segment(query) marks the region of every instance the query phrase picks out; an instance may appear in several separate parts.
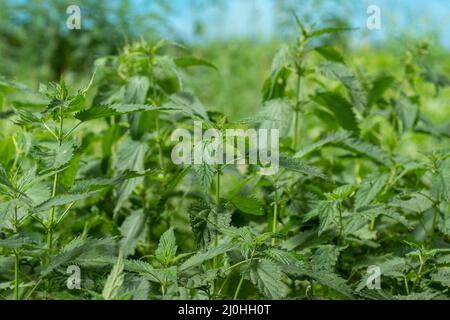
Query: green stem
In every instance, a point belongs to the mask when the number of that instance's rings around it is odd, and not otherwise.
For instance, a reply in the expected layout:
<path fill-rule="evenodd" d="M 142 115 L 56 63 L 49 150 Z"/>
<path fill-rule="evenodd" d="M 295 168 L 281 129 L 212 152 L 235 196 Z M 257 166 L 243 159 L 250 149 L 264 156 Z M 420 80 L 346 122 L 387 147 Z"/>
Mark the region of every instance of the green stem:
<path fill-rule="evenodd" d="M 19 300 L 19 275 L 20 259 L 18 251 L 14 250 L 15 259 L 14 272 L 14 298 L 15 300 Z"/>
<path fill-rule="evenodd" d="M 274 204 L 274 208 L 272 226 L 272 233 L 276 233 L 277 229 L 278 210 L 278 191 L 276 183 L 275 186 L 275 191 Z M 274 237 L 272 237 L 272 246 L 275 246 L 276 242 L 276 238 Z"/>
<path fill-rule="evenodd" d="M 437 204 L 436 202 L 434 205 L 434 210 L 432 222 L 430 234 L 430 244 L 431 244 L 433 240 L 436 227 L 436 223 L 438 212 L 440 211 L 438 202 Z"/>
<path fill-rule="evenodd" d="M 161 169 L 164 169 L 163 153 L 162 146 L 161 136 L 160 131 L 159 114 L 158 112 L 156 113 L 155 122 L 157 137 L 158 154 L 159 164 L 159 165 Z"/>
<path fill-rule="evenodd" d="M 296 68 L 297 74 L 296 93 L 295 100 L 294 119 L 294 123 L 292 145 L 292 149 L 296 150 L 296 149 L 300 142 L 301 137 L 299 137 L 299 118 L 301 113 L 300 110 L 300 104 L 302 100 L 302 82 L 304 51 L 304 47 L 306 39 L 301 38 L 299 40 L 299 44 L 297 54 L 297 56 L 299 63 Z"/>
<path fill-rule="evenodd" d="M 53 235 L 54 222 L 55 206 L 50 209 L 49 221 L 47 229 L 47 247 L 49 251 L 52 251 Z M 55 173 L 53 183 L 52 193 L 52 197 L 53 199 L 56 195 L 58 179 L 58 173 Z"/>
<path fill-rule="evenodd" d="M 216 175 L 216 182 L 215 199 L 216 205 L 219 206 L 220 202 L 220 168 L 218 165 Z"/>
<path fill-rule="evenodd" d="M 298 130 L 299 122 L 299 112 L 300 111 L 296 110 L 294 112 L 294 128 L 292 144 L 292 149 L 295 150 L 297 149 L 297 139 L 299 128 Z"/>
<path fill-rule="evenodd" d="M 234 294 L 233 299 L 234 300 L 236 300 L 240 291 L 244 278 L 245 277 L 241 276 L 240 280 Z"/>
<path fill-rule="evenodd" d="M 47 247 L 48 251 L 52 251 L 53 237 L 54 221 L 55 207 L 50 208 L 49 220 L 47 230 Z M 63 123 L 64 119 L 62 115 L 62 111 L 60 111 L 60 119 L 58 136 L 58 140 L 59 146 L 61 146 L 63 142 L 64 138 L 63 131 Z M 54 176 L 52 191 L 52 195 L 51 198 L 55 197 L 57 192 L 58 176 L 58 171 Z"/>
<path fill-rule="evenodd" d="M 339 243 L 340 245 L 343 244 L 343 234 L 344 228 L 342 214 L 342 210 L 341 203 L 338 203 L 337 208 L 338 208 L 339 220 Z"/>
<path fill-rule="evenodd" d="M 423 268 L 425 263 L 424 262 L 421 254 L 419 253 L 420 266 L 418 271 L 416 280 L 415 281 L 411 290 L 413 292 L 414 292 L 417 286 L 420 285 L 421 280 L 422 276 Z"/>
<path fill-rule="evenodd" d="M 216 215 L 219 214 L 220 198 L 220 165 L 217 165 L 216 170 L 216 180 L 215 197 L 215 201 L 217 210 Z M 214 237 L 214 246 L 217 247 L 219 243 L 219 236 L 216 231 L 216 233 Z M 218 266 L 218 258 L 217 256 L 213 258 L 213 269 L 216 269 Z M 214 282 L 214 291 L 216 291 L 217 287 L 217 279 L 215 279 Z M 217 219 L 215 222 L 217 223 Z"/>
<path fill-rule="evenodd" d="M 299 122 L 299 111 L 300 113 L 299 106 L 301 90 L 301 76 L 299 73 L 297 77 L 296 94 L 295 101 L 294 118 L 293 123 L 294 121 L 293 132 L 292 145 L 292 149 L 296 150 L 298 143 Z"/>
<path fill-rule="evenodd" d="M 407 278 L 408 277 L 404 276 L 404 279 L 405 289 L 408 296 L 410 293 L 408 282 Z"/>
<path fill-rule="evenodd" d="M 244 263 L 249 262 L 249 264 L 251 264 L 253 260 L 255 255 L 256 247 L 254 247 L 250 257 L 250 259 L 242 261 L 227 269 L 227 270 L 231 270 L 231 269 L 236 267 Z M 233 299 L 234 300 L 236 300 L 239 294 L 244 278 L 245 277 L 241 276 L 240 280 L 234 294 Z"/>

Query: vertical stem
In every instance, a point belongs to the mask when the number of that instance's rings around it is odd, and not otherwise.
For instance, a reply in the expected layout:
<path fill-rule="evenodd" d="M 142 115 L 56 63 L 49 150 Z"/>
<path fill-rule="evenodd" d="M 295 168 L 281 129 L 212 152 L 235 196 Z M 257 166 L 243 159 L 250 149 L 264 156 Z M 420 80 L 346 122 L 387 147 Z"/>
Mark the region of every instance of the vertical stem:
<path fill-rule="evenodd" d="M 422 275 L 424 264 L 423 258 L 421 253 L 419 253 L 420 266 L 418 271 L 416 280 L 415 281 L 411 290 L 413 292 L 414 292 L 417 286 L 420 285 L 421 279 L 422 279 Z"/>
<path fill-rule="evenodd" d="M 407 278 L 408 277 L 404 276 L 404 279 L 405 289 L 408 296 L 410 293 L 408 282 Z"/>
<path fill-rule="evenodd" d="M 19 300 L 19 275 L 20 259 L 19 254 L 17 250 L 14 250 L 15 259 L 14 272 L 14 298 L 15 300 Z"/>
<path fill-rule="evenodd" d="M 219 214 L 220 198 L 220 165 L 216 165 L 216 175 L 215 196 L 216 210 L 216 215 Z M 219 242 L 219 236 L 216 231 L 214 238 L 214 247 L 217 247 Z M 216 269 L 218 266 L 218 258 L 216 255 L 213 259 L 213 269 Z M 217 279 L 214 279 L 214 287 L 213 292 L 216 292 L 218 286 Z M 217 224 L 217 220 L 215 221 Z M 216 218 L 217 219 L 217 215 Z"/>
<path fill-rule="evenodd" d="M 296 95 L 295 99 L 294 118 L 294 125 L 293 132 L 292 145 L 292 149 L 296 150 L 298 143 L 299 122 L 299 111 L 300 113 L 299 106 L 301 90 L 301 76 L 299 73 L 297 76 Z"/>
<path fill-rule="evenodd" d="M 49 222 L 47 230 L 47 247 L 50 252 L 52 250 L 53 236 L 53 223 L 55 210 L 55 206 L 50 209 Z M 52 194 L 52 198 L 56 196 L 57 187 L 58 179 L 58 173 L 55 173 L 53 183 Z"/>
<path fill-rule="evenodd" d="M 339 217 L 339 245 L 342 245 L 343 241 L 343 230 L 344 228 L 342 216 L 342 209 L 340 201 L 337 205 Z"/>
<path fill-rule="evenodd" d="M 234 294 L 233 299 L 234 300 L 236 300 L 240 291 L 244 278 L 245 277 L 241 276 L 240 280 Z"/>
<path fill-rule="evenodd" d="M 294 128 L 292 144 L 292 148 L 295 150 L 300 142 L 299 131 L 299 127 L 300 107 L 300 103 L 302 99 L 302 82 L 304 50 L 304 47 L 306 39 L 300 36 L 299 41 L 297 55 L 298 63 L 296 63 L 297 74 L 296 93 L 295 99 L 294 120 Z"/>
<path fill-rule="evenodd" d="M 216 176 L 215 201 L 217 206 L 219 206 L 220 202 L 220 168 L 218 164 L 217 169 Z"/>
<path fill-rule="evenodd" d="M 275 233 L 277 229 L 278 210 L 278 192 L 277 185 L 275 182 L 275 189 L 274 204 L 274 208 L 272 226 L 272 233 Z M 276 242 L 276 240 L 274 236 L 272 239 L 272 246 L 275 246 Z"/>
<path fill-rule="evenodd" d="M 430 233 L 430 242 L 431 244 L 433 240 L 436 227 L 436 222 L 438 213 L 440 209 L 439 208 L 439 204 L 437 203 L 434 204 L 434 209 L 432 223 Z"/>
<path fill-rule="evenodd" d="M 160 130 L 159 116 L 159 112 L 156 112 L 155 125 L 156 127 L 157 139 L 159 163 L 161 169 L 165 168 L 164 167 L 163 157 L 162 144 Z"/>
<path fill-rule="evenodd" d="M 216 179 L 215 198 L 216 206 L 217 210 L 216 214 L 219 214 L 218 209 L 219 211 L 220 201 L 220 167 L 221 166 L 217 165 Z M 218 245 L 218 235 L 216 232 L 214 240 L 214 246 L 217 247 Z M 217 257 L 214 257 L 213 260 L 213 268 L 216 268 L 217 266 Z"/>
<path fill-rule="evenodd" d="M 292 149 L 295 150 L 297 149 L 298 142 L 297 141 L 298 137 L 297 139 L 299 128 L 299 111 L 296 109 L 295 108 L 294 115 L 294 129 L 292 143 Z"/>
<path fill-rule="evenodd" d="M 52 207 L 50 210 L 49 220 L 47 230 L 47 247 L 48 251 L 52 251 L 53 237 L 54 221 L 55 207 Z M 59 127 L 58 140 L 59 146 L 61 146 L 63 142 L 63 119 L 62 110 L 60 110 L 60 115 L 59 119 L 60 119 Z M 51 198 L 55 198 L 57 191 L 58 177 L 58 173 L 55 173 L 54 177 L 52 190 L 52 194 Z"/>

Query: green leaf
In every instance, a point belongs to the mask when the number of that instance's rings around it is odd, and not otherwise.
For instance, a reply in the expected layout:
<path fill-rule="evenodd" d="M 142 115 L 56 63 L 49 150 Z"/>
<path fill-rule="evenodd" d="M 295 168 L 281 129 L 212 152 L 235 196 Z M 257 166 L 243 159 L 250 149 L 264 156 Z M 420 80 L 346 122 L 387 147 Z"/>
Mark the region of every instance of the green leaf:
<path fill-rule="evenodd" d="M 56 142 L 48 143 L 41 143 L 40 145 L 36 146 L 33 152 L 38 157 L 43 161 L 46 167 L 44 172 L 48 172 L 54 170 L 59 169 L 66 165 L 71 161 L 75 154 L 76 146 L 74 141 L 65 141 L 60 144 Z"/>
<path fill-rule="evenodd" d="M 15 189 L 14 188 L 10 180 L 5 168 L 0 164 L 0 184 L 5 186 L 11 189 Z"/>
<path fill-rule="evenodd" d="M 363 141 L 357 138 L 353 137 L 349 137 L 343 141 L 337 142 L 337 146 L 338 145 L 343 148 L 362 155 L 367 157 L 384 166 L 388 167 L 392 165 L 392 161 L 389 156 L 381 149 L 377 146 Z"/>
<path fill-rule="evenodd" d="M 445 287 L 449 287 L 450 285 L 450 268 L 448 267 L 444 267 L 442 268 L 438 268 L 437 271 L 433 272 L 431 275 L 431 279 L 434 283 L 435 282 L 442 284 Z"/>
<path fill-rule="evenodd" d="M 444 88 L 450 86 L 450 80 L 447 75 L 438 72 L 429 66 L 427 65 L 424 72 L 422 72 L 421 77 L 426 81 L 433 84 L 435 88 L 436 92 L 436 97 L 439 93 L 441 88 Z"/>
<path fill-rule="evenodd" d="M 181 57 L 175 59 L 175 64 L 179 67 L 181 67 L 202 66 L 211 68 L 215 70 L 218 70 L 216 66 L 210 62 L 204 59 L 193 57 Z"/>
<path fill-rule="evenodd" d="M 347 139 L 351 136 L 350 132 L 338 132 L 336 133 L 332 133 L 328 134 L 323 138 L 317 142 L 308 146 L 303 147 L 300 151 L 296 153 L 294 157 L 300 159 L 311 153 L 316 151 L 329 144 L 331 144 L 345 141 Z"/>
<path fill-rule="evenodd" d="M 198 247 L 203 248 L 208 247 L 212 237 L 210 229 L 208 225 L 208 219 L 210 215 L 211 211 L 210 207 L 205 201 L 199 201 L 194 203 L 190 206 L 188 210 L 190 219 L 191 228 L 194 235 L 195 240 Z"/>
<path fill-rule="evenodd" d="M 335 273 L 324 271 L 310 271 L 306 274 L 311 277 L 321 284 L 331 288 L 345 296 L 347 298 L 352 299 L 352 290 L 347 283 L 345 279 Z"/>
<path fill-rule="evenodd" d="M 80 154 L 76 154 L 70 161 L 68 165 L 68 168 L 62 172 L 63 173 L 59 175 L 59 181 L 65 188 L 70 189 L 73 185 L 75 181 L 77 174 L 80 162 L 80 158 L 81 158 Z"/>
<path fill-rule="evenodd" d="M 381 174 L 377 173 L 371 175 L 365 179 L 363 181 L 359 187 L 356 193 L 355 198 L 355 204 L 357 208 L 369 205 L 377 196 L 383 189 L 389 178 L 389 174 Z"/>
<path fill-rule="evenodd" d="M 25 126 L 41 122 L 42 116 L 38 113 L 34 113 L 25 109 L 21 108 L 22 109 L 17 109 L 13 108 L 14 112 L 16 116 L 14 120 L 13 119 L 14 124 L 15 124 L 19 126 Z"/>
<path fill-rule="evenodd" d="M 244 276 L 252 282 L 258 289 L 263 295 L 269 299 L 282 299 L 287 295 L 289 291 L 289 287 L 285 284 L 285 280 L 286 276 L 282 271 L 281 267 L 272 261 L 266 259 L 262 259 L 251 262 L 247 268 L 243 268 L 242 272 Z"/>
<path fill-rule="evenodd" d="M 308 38 L 313 38 L 321 36 L 327 34 L 339 32 L 352 31 L 357 30 L 357 28 L 343 27 L 327 27 L 329 28 L 325 28 L 317 30 L 313 32 L 309 33 Z"/>
<path fill-rule="evenodd" d="M 414 301 L 423 300 L 443 300 L 444 296 L 440 293 L 436 291 L 429 289 L 424 290 L 426 291 L 419 292 L 415 292 L 408 295 L 396 295 L 392 297 L 396 300 L 410 300 Z"/>
<path fill-rule="evenodd" d="M 195 119 L 201 120 L 207 123 L 211 122 L 210 121 L 205 108 L 199 100 L 198 98 L 191 94 L 186 92 L 179 92 L 170 96 L 169 101 L 163 105 L 162 109 L 164 110 L 181 112 Z"/>
<path fill-rule="evenodd" d="M 377 262 L 372 263 L 379 267 L 383 277 L 391 277 L 395 278 L 404 276 L 404 271 L 406 267 L 406 262 L 404 258 L 398 257 L 390 257 L 389 260 Z M 366 287 L 367 281 L 371 274 L 367 273 L 361 280 L 356 290 L 359 291 Z"/>
<path fill-rule="evenodd" d="M 177 268 L 173 267 L 162 269 L 156 269 L 150 264 L 146 262 L 139 260 L 125 260 L 125 269 L 126 271 L 139 273 L 140 275 L 153 282 L 161 284 L 167 284 L 176 283 L 177 280 L 176 269 Z"/>
<path fill-rule="evenodd" d="M 398 101 L 395 105 L 395 109 L 397 114 L 402 122 L 402 127 L 403 131 L 410 131 L 414 126 L 417 120 L 419 114 L 419 110 L 417 105 L 414 103 L 405 98 L 403 98 Z"/>
<path fill-rule="evenodd" d="M 318 52 L 321 56 L 330 61 L 340 63 L 344 63 L 344 59 L 341 53 L 334 48 L 329 46 L 320 46 L 314 48 L 314 51 Z"/>
<path fill-rule="evenodd" d="M 4 87 L 16 89 L 23 91 L 31 91 L 28 87 L 21 83 L 11 80 L 6 79 L 5 77 L 0 75 L 0 87 Z"/>
<path fill-rule="evenodd" d="M 328 92 L 324 92 L 318 93 L 311 97 L 312 100 L 321 105 L 325 107 L 332 112 L 335 118 L 341 127 L 345 129 L 353 132 L 358 133 L 359 129 L 358 129 L 356 117 L 353 111 L 352 105 L 343 97 L 338 93 L 326 91 Z"/>
<path fill-rule="evenodd" d="M 223 228 L 228 227 L 231 221 L 231 213 L 227 210 L 221 210 L 224 208 L 218 208 L 204 201 L 200 200 L 192 204 L 188 209 L 190 220 L 191 228 L 193 232 L 196 243 L 199 248 L 204 248 L 208 247 L 214 234 L 216 234 L 218 228 Z"/>
<path fill-rule="evenodd" d="M 281 157 L 280 155 L 279 162 L 280 166 L 286 169 L 296 172 L 311 176 L 320 178 L 328 181 L 328 177 L 323 174 L 321 170 L 315 167 L 309 165 L 304 162 L 304 161 L 296 159 L 286 156 L 282 155 Z"/>
<path fill-rule="evenodd" d="M 420 213 L 424 212 L 430 208 L 433 204 L 431 200 L 426 196 L 422 194 L 426 191 L 422 191 L 421 193 L 416 192 L 406 193 L 393 198 L 388 204 L 390 207 L 399 208 L 414 212 Z"/>
<path fill-rule="evenodd" d="M 124 282 L 124 261 L 123 256 L 120 252 L 117 261 L 107 279 L 105 284 L 103 288 L 102 295 L 105 300 L 113 300 L 117 298 L 120 290 Z"/>
<path fill-rule="evenodd" d="M 305 36 L 305 39 L 308 35 L 308 33 L 306 29 L 296 13 L 295 12 L 294 10 L 293 13 L 294 16 L 298 27 L 304 38 Z"/>
<path fill-rule="evenodd" d="M 432 186 L 431 191 L 434 197 L 439 201 L 445 201 L 450 202 L 450 158 L 440 164 L 436 172 L 433 173 L 432 178 Z"/>
<path fill-rule="evenodd" d="M 169 228 L 160 238 L 158 247 L 155 252 L 156 258 L 165 266 L 170 265 L 176 255 L 177 248 L 176 241 L 173 228 Z"/>
<path fill-rule="evenodd" d="M 319 66 L 319 72 L 326 77 L 337 81 L 341 82 L 347 90 L 352 102 L 358 110 L 362 113 L 367 109 L 367 102 L 366 95 L 359 81 L 355 76 L 353 72 L 346 66 L 344 64 L 326 61 Z"/>
<path fill-rule="evenodd" d="M 75 264 L 80 256 L 85 255 L 92 251 L 101 247 L 113 247 L 115 243 L 113 238 L 97 239 L 85 238 L 79 237 L 75 237 L 71 242 L 64 246 L 60 253 L 57 255 L 52 257 L 49 263 L 45 265 L 41 272 L 42 275 L 45 276 L 51 273 L 55 269 L 63 265 L 71 264 Z"/>
<path fill-rule="evenodd" d="M 192 268 L 200 265 L 204 262 L 212 259 L 215 257 L 236 249 L 238 247 L 234 244 L 228 243 L 224 243 L 217 246 L 212 247 L 205 251 L 201 251 L 188 259 L 178 267 L 178 271 L 182 272 Z"/>
<path fill-rule="evenodd" d="M 205 193 L 208 193 L 211 186 L 211 184 L 214 178 L 215 169 L 213 165 L 208 164 L 205 162 L 200 163 L 202 164 L 196 164 L 192 165 L 192 169 L 193 169 L 198 180 Z"/>
<path fill-rule="evenodd" d="M 289 66 L 291 62 L 291 58 L 288 45 L 283 45 L 275 55 L 272 61 L 271 72 L 271 76 L 268 78 L 266 80 L 263 87 L 263 101 L 270 100 L 276 98 L 281 98 L 285 90 L 287 83 L 287 79 L 289 75 Z"/>
<path fill-rule="evenodd" d="M 331 226 L 335 222 L 335 218 L 338 212 L 336 202 L 334 201 L 321 201 L 318 206 L 318 212 L 320 221 L 319 230 L 318 232 L 319 236 Z"/>
<path fill-rule="evenodd" d="M 137 210 L 127 217 L 120 227 L 120 231 L 122 236 L 120 243 L 120 247 L 123 253 L 124 257 L 134 254 L 136 245 L 140 241 L 144 240 L 145 236 L 146 217 L 142 210 Z"/>
<path fill-rule="evenodd" d="M 144 162 L 145 156 L 148 150 L 148 145 L 144 142 L 133 140 L 128 136 L 126 136 L 119 142 L 117 153 L 117 157 L 114 159 L 113 166 L 118 173 L 121 174 L 127 171 L 132 171 L 140 173 L 144 172 Z M 114 209 L 114 214 L 117 214 L 137 186 L 142 183 L 143 179 L 142 177 L 136 177 L 138 178 L 124 180 L 119 186 L 117 192 L 118 195 L 116 205 Z"/>
<path fill-rule="evenodd" d="M 93 191 L 95 192 L 89 192 L 81 194 L 61 194 L 51 198 L 51 199 L 47 200 L 40 204 L 35 207 L 34 206 L 34 211 L 38 212 L 43 211 L 50 210 L 51 208 L 65 205 L 75 202 L 83 200 L 95 195 L 99 192 L 97 191 Z"/>
<path fill-rule="evenodd" d="M 286 99 L 274 99 L 265 102 L 261 111 L 260 111 L 258 116 L 264 119 L 260 123 L 259 129 L 265 129 L 270 130 L 272 129 L 279 130 L 280 137 L 283 137 L 289 134 L 291 125 L 291 119 L 292 110 L 290 102 Z"/>
<path fill-rule="evenodd" d="M 374 105 L 376 103 L 382 98 L 384 93 L 391 87 L 395 79 L 390 76 L 382 75 L 378 77 L 377 77 L 373 83 L 372 82 L 372 87 L 368 94 L 368 106 L 370 107 Z"/>
<path fill-rule="evenodd" d="M 305 265 L 302 261 L 297 261 L 296 265 L 288 266 L 284 267 L 286 273 L 302 277 L 307 276 L 315 280 L 319 283 L 332 289 L 341 294 L 348 299 L 352 299 L 352 290 L 344 279 L 340 276 L 330 271 L 325 271 L 322 269 L 314 270 Z"/>
<path fill-rule="evenodd" d="M 231 201 L 236 208 L 241 211 L 248 214 L 255 215 L 264 215 L 263 207 L 261 202 L 257 199 L 254 197 L 246 197 L 236 196 L 231 199 Z"/>
<path fill-rule="evenodd" d="M 85 110 L 79 112 L 75 114 L 75 118 L 83 122 L 96 119 L 133 113 L 146 111 L 165 110 L 169 110 L 171 109 L 158 107 L 142 104 L 112 104 L 110 105 L 105 105 L 95 106 Z"/>
<path fill-rule="evenodd" d="M 146 100 L 147 93 L 150 87 L 150 82 L 148 77 L 142 76 L 135 76 L 128 79 L 128 83 L 125 87 L 125 94 L 123 100 L 124 104 L 145 104 Z"/>
<path fill-rule="evenodd" d="M 353 193 L 355 189 L 354 185 L 348 184 L 344 185 L 343 185 L 335 189 L 330 193 L 326 193 L 327 198 L 331 200 L 342 200 L 350 197 L 352 193 Z"/>
<path fill-rule="evenodd" d="M 16 234 L 16 235 L 13 236 L 9 238 L 4 239 L 0 239 L 0 248 L 17 249 L 21 248 L 25 246 L 34 244 L 34 242 L 32 239 L 22 236 Z"/>
<path fill-rule="evenodd" d="M 338 247 L 333 245 L 325 245 L 319 247 L 315 252 L 311 259 L 311 265 L 314 271 L 327 271 L 332 272 L 338 260 L 339 255 L 341 250 L 342 249 Z"/>

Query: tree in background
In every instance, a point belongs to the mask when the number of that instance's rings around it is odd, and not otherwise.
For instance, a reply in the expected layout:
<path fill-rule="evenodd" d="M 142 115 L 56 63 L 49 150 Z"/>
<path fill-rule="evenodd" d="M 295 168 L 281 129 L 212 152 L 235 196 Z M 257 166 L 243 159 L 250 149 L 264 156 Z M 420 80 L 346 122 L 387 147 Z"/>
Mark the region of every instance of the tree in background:
<path fill-rule="evenodd" d="M 161 32 L 171 30 L 166 18 L 172 9 L 168 1 L 162 0 L 151 1 L 151 4 L 136 6 L 133 0 L 115 1 L 87 0 L 76 1 L 81 8 L 82 20 L 82 30 L 68 30 L 66 26 L 68 1 L 62 0 L 42 0 L 30 1 L 2 0 L 0 4 L 0 54 L 3 58 L 0 62 L 0 73 L 8 75 L 26 75 L 29 80 L 31 76 L 42 79 L 57 79 L 66 71 L 84 71 L 99 56 L 116 53 L 118 48 L 126 42 L 137 38 L 143 34 L 147 37 Z"/>

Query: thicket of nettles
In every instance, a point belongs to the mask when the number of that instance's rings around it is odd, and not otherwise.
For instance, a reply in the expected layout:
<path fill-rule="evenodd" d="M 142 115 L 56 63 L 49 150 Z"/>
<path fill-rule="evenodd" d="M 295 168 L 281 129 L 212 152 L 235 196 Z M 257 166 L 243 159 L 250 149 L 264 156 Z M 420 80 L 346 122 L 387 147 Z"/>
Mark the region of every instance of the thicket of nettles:
<path fill-rule="evenodd" d="M 281 48 L 273 60 L 272 71 L 263 87 L 261 113 L 252 118 L 232 122 L 223 114 L 207 111 L 196 97 L 183 89 L 183 81 L 189 81 L 185 67 L 208 67 L 213 73 L 217 67 L 206 61 L 189 56 L 173 57 L 165 54 L 169 42 L 140 42 L 125 46 L 120 55 L 97 60 L 91 82 L 79 91 L 70 90 L 64 82 L 41 85 L 38 94 L 21 84 L 4 78 L 0 79 L 4 104 L 11 107 L 1 113 L 2 122 L 14 122 L 15 133 L 2 138 L 0 148 L 0 296 L 6 299 L 438 299 L 450 297 L 450 177 L 449 126 L 436 126 L 420 111 L 426 98 L 416 84 L 427 82 L 434 85 L 436 95 L 450 82 L 426 62 L 427 45 L 421 43 L 405 52 L 403 74 L 391 74 L 386 69 L 375 75 L 355 72 L 356 68 L 337 49 L 319 44 L 322 35 L 350 31 L 344 28 L 306 29 L 297 18 L 298 37 L 295 43 Z M 175 165 L 171 160 L 171 133 L 178 128 L 192 129 L 193 120 L 202 122 L 204 129 L 251 128 L 281 129 L 280 171 L 272 176 L 259 175 L 259 165 Z M 382 288 L 368 288 L 369 266 L 380 267 Z M 80 289 L 66 284 L 75 275 L 71 266 L 79 266 Z M 432 143 L 437 146 L 432 153 L 420 153 L 422 146 Z M 413 146 L 418 152 L 409 155 L 404 146 Z"/>

